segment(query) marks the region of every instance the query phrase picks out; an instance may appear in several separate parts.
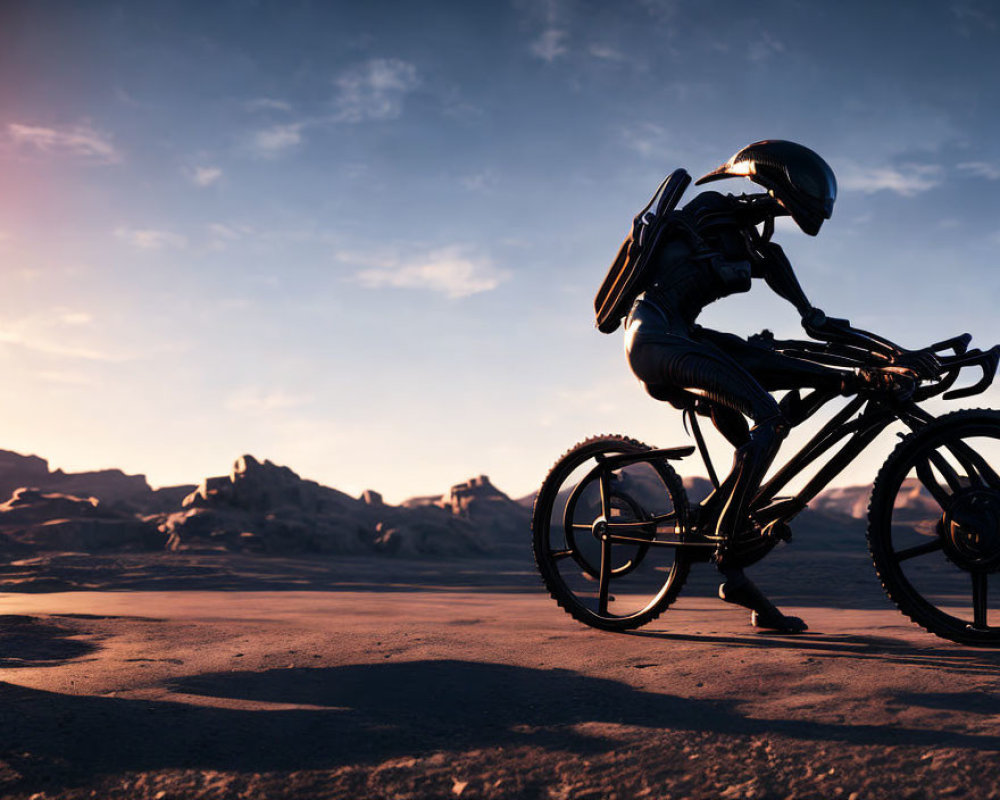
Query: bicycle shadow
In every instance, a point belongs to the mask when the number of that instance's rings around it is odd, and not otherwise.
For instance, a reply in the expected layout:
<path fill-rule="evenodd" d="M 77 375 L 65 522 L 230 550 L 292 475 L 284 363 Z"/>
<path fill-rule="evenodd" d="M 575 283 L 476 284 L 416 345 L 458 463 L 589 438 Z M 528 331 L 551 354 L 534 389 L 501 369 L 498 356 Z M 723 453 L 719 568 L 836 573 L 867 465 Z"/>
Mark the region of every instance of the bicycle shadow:
<path fill-rule="evenodd" d="M 961 712 L 970 712 L 990 716 L 1000 715 L 1000 697 L 983 691 L 924 693 L 902 691 L 892 693 L 890 696 L 893 702 L 908 706 L 919 706 L 930 709 Z"/>
<path fill-rule="evenodd" d="M 650 638 L 659 640 L 753 649 L 790 650 L 806 653 L 817 658 L 871 660 L 900 665 L 924 667 L 952 673 L 997 675 L 1000 671 L 1000 652 L 957 645 L 939 645 L 913 645 L 903 640 L 884 636 L 857 634 L 825 634 L 815 631 L 794 635 L 783 635 L 763 632 L 743 635 L 690 634 L 642 630 L 623 632 L 623 635 Z"/>
<path fill-rule="evenodd" d="M 952 747 L 983 751 L 1000 751 L 1000 736 L 948 731 L 823 722 L 798 719 L 757 719 L 744 715 L 734 700 L 694 699 L 642 690 L 610 679 L 591 677 L 569 671 L 454 660 L 440 660 L 199 675 L 170 682 L 176 702 L 66 695 L 0 683 L 0 700 L 10 713 L 0 732 L 0 757 L 22 776 L 18 783 L 0 790 L 30 791 L 127 772 L 186 769 L 257 772 L 317 770 L 443 751 L 530 746 L 585 755 L 608 752 L 620 746 L 620 736 L 603 738 L 600 723 L 641 727 L 644 737 L 690 732 L 746 737 L 762 734 L 780 735 L 799 740 L 849 743 L 854 745 Z M 233 700 L 256 705 L 251 709 L 233 709 Z M 228 707 L 211 707 L 206 698 L 224 700 Z M 200 703 L 184 702 L 184 695 L 200 697 Z M 285 704 L 275 710 L 259 706 L 268 703 Z"/>

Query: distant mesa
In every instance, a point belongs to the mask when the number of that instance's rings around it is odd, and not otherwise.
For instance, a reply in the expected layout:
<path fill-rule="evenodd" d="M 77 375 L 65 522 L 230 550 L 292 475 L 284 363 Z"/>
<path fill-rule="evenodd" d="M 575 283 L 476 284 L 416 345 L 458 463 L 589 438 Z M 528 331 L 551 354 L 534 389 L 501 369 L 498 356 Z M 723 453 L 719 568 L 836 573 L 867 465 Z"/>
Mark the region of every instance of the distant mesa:
<path fill-rule="evenodd" d="M 66 473 L 61 470 L 50 471 L 47 460 L 34 456 L 26 456 L 0 449 L 0 496 L 8 497 L 16 488 L 27 487 L 73 495 L 87 495 L 97 497 L 102 503 L 112 504 L 144 498 L 153 493 L 144 475 L 128 475 L 118 469 L 111 469 L 78 473 Z"/>
<path fill-rule="evenodd" d="M 862 520 L 867 517 L 869 498 L 872 486 L 851 486 L 826 490 L 813 501 L 812 506 L 815 510 L 830 514 L 839 514 Z M 917 514 L 916 518 L 924 518 L 928 515 L 937 516 L 941 513 L 939 506 L 923 485 L 915 478 L 905 478 L 895 502 L 895 513 L 900 516 L 908 513 Z"/>

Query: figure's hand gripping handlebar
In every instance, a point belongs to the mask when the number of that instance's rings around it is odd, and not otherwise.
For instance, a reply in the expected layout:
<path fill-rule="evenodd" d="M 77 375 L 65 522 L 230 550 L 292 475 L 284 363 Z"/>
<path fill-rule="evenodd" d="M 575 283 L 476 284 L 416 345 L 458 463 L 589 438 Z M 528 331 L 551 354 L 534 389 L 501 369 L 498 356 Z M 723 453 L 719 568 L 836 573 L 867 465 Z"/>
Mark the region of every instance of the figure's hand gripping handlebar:
<path fill-rule="evenodd" d="M 872 369 L 909 374 L 918 382 L 912 398 L 916 403 L 941 394 L 947 400 L 971 396 L 983 392 L 992 384 L 1000 362 L 1000 344 L 985 351 L 969 348 L 972 335 L 964 334 L 934 344 L 920 350 L 908 351 L 878 336 L 851 328 L 850 333 L 859 336 L 830 336 L 826 343 L 795 340 L 776 340 L 768 331 L 751 338 L 752 342 L 792 357 L 835 368 Z M 973 385 L 950 391 L 963 369 L 976 366 L 982 370 L 982 377 Z M 869 343 L 879 343 L 877 348 Z M 834 325 L 842 321 L 834 320 Z"/>

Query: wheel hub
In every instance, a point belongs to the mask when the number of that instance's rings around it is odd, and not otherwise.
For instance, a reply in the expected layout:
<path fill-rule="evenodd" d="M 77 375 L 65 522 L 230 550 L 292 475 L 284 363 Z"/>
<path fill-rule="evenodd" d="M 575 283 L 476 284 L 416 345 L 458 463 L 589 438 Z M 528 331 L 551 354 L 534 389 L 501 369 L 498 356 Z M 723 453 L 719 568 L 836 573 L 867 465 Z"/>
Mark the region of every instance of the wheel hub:
<path fill-rule="evenodd" d="M 957 566 L 967 570 L 984 570 L 995 571 L 1000 568 L 1000 493 L 993 490 L 981 488 L 968 488 L 957 493 L 942 517 L 941 533 L 946 554 Z"/>

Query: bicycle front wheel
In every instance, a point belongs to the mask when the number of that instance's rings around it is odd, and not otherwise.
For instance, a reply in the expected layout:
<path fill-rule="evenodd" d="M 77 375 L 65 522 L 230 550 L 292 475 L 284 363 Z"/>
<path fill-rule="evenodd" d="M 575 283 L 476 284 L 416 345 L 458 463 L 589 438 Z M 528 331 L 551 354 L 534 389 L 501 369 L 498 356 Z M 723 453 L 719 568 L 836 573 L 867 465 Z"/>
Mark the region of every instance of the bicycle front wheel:
<path fill-rule="evenodd" d="M 966 410 L 945 415 L 905 438 L 888 458 L 876 478 L 869 507 L 868 544 L 875 566 L 887 594 L 905 615 L 934 634 L 964 644 L 1000 647 L 1000 475 L 1000 412 L 989 410 Z"/>
<path fill-rule="evenodd" d="M 641 461 L 616 467 L 604 465 L 604 460 L 618 455 L 639 454 L 652 448 L 621 435 L 590 438 L 571 449 L 554 465 L 536 497 L 532 520 L 534 557 L 545 584 L 555 601 L 577 620 L 594 627 L 609 630 L 634 629 L 654 619 L 675 600 L 687 576 L 690 562 L 680 547 L 662 545 L 667 538 L 677 542 L 688 504 L 682 482 L 671 466 L 663 460 Z"/>

